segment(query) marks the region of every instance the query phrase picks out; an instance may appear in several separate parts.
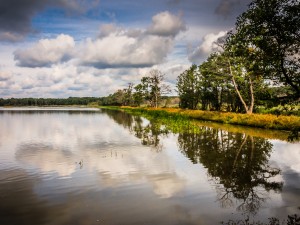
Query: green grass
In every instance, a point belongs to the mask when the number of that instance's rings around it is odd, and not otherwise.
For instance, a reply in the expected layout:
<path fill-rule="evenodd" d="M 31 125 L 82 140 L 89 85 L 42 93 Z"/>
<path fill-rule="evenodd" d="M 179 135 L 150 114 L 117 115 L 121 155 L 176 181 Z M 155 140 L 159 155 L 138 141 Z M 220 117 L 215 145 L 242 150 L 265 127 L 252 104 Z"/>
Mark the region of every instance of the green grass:
<path fill-rule="evenodd" d="M 171 131 L 174 133 L 186 132 L 197 133 L 201 132 L 201 131 L 200 127 L 191 121 L 186 115 L 178 114 L 171 114 L 165 110 L 147 110 L 147 108 L 143 108 L 121 107 L 121 109 L 132 114 L 142 116 L 162 126 L 165 126 L 166 129 Z"/>
<path fill-rule="evenodd" d="M 298 105 L 285 104 L 286 105 L 281 105 L 274 107 L 270 108 L 266 108 L 262 106 L 258 107 L 256 110 L 257 113 L 264 114 L 282 115 L 286 115 L 288 116 L 292 115 L 296 116 L 300 116 L 300 107 L 299 103 Z"/>

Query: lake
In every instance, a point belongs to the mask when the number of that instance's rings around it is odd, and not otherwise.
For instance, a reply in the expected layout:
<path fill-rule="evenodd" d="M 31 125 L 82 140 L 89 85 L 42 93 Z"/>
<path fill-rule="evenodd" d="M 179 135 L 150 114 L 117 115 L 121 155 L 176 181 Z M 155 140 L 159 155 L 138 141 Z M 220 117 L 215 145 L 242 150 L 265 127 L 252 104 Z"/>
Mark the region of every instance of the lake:
<path fill-rule="evenodd" d="M 207 123 L 199 124 L 199 132 L 184 130 L 174 134 L 164 126 L 154 121 L 149 121 L 144 118 L 117 111 L 78 108 L 0 108 L 0 224 L 41 224 L 58 225 L 62 224 L 83 225 L 99 224 L 116 225 L 138 225 L 142 224 L 157 225 L 161 224 L 166 225 L 219 224 L 233 220 L 243 220 L 248 218 L 252 221 L 268 222 L 268 218 L 275 217 L 282 220 L 293 214 L 300 214 L 300 142 L 290 143 L 285 140 L 286 133 L 280 132 L 220 125 Z"/>

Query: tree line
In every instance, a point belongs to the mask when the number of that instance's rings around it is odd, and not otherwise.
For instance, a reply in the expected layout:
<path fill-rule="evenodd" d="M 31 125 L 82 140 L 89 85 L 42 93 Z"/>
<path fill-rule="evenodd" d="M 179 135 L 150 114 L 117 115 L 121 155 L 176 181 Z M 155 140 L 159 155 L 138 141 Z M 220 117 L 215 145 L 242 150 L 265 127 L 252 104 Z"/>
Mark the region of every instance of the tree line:
<path fill-rule="evenodd" d="M 98 104 L 101 100 L 101 98 L 91 97 L 70 97 L 68 98 L 12 98 L 6 99 L 0 98 L 0 106 L 57 106 L 76 105 L 87 105 L 95 103 Z"/>
<path fill-rule="evenodd" d="M 198 66 L 193 65 L 179 76 L 177 80 L 177 85 L 178 91 L 181 101 L 180 106 L 184 108 L 194 109 L 201 105 L 202 109 L 206 110 L 210 108 L 216 110 L 226 109 L 228 111 L 252 113 L 256 105 L 261 105 L 268 107 L 277 104 L 281 101 L 299 102 L 300 96 L 300 8 L 299 1 L 295 0 L 254 0 L 249 6 L 248 10 L 239 16 L 236 23 L 235 29 L 229 32 L 225 37 L 221 38 L 216 42 L 220 49 L 210 55 L 205 62 Z"/>
<path fill-rule="evenodd" d="M 140 84 L 134 85 L 133 83 L 129 83 L 127 88 L 117 90 L 116 92 L 106 97 L 104 97 L 100 103 L 102 105 L 131 106 L 139 106 L 145 103 L 150 106 L 156 108 L 159 106 L 164 95 L 171 93 L 171 89 L 170 86 L 164 83 L 165 75 L 160 71 L 156 69 L 152 69 L 147 76 L 142 77 Z"/>

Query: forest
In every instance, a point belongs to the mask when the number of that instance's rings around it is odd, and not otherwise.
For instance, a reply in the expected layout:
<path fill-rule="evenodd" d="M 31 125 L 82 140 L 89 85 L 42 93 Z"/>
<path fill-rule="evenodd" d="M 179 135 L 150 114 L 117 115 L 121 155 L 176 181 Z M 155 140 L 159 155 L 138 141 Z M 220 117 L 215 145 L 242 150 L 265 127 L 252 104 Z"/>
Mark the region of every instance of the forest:
<path fill-rule="evenodd" d="M 99 104 L 97 103 L 101 101 L 101 98 L 91 97 L 71 97 L 67 98 L 12 98 L 6 99 L 0 98 L 0 106 L 13 106 L 17 107 L 26 106 L 59 106 L 78 105 L 82 105 Z"/>

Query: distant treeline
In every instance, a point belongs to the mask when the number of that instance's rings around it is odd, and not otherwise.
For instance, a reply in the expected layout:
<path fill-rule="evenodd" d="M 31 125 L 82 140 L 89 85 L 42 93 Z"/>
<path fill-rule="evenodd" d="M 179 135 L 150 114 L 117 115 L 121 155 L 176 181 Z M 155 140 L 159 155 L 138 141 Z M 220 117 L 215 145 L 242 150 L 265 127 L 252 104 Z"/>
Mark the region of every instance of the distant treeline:
<path fill-rule="evenodd" d="M 69 105 L 98 106 L 102 105 L 103 106 L 120 105 L 121 107 L 122 103 L 123 102 L 119 99 L 114 98 L 114 95 L 108 95 L 110 96 L 100 97 L 80 97 L 58 98 L 12 98 L 6 99 L 0 98 L 0 107 L 7 106 L 16 106 L 14 107 L 21 106 L 65 106 Z M 162 97 L 162 101 L 161 103 L 165 106 L 170 104 L 173 105 L 178 105 L 179 101 L 179 98 L 175 96 L 164 96 Z M 146 103 L 146 101 L 144 102 L 142 103 Z"/>
<path fill-rule="evenodd" d="M 14 98 L 6 99 L 0 98 L 0 106 L 54 106 L 79 105 L 87 105 L 94 104 L 98 105 L 102 100 L 102 98 L 92 97 L 70 97 L 68 98 Z"/>

